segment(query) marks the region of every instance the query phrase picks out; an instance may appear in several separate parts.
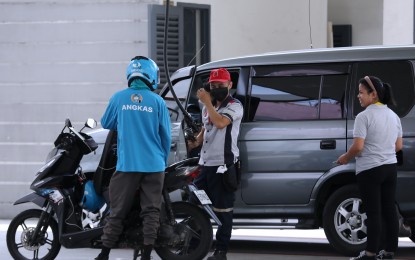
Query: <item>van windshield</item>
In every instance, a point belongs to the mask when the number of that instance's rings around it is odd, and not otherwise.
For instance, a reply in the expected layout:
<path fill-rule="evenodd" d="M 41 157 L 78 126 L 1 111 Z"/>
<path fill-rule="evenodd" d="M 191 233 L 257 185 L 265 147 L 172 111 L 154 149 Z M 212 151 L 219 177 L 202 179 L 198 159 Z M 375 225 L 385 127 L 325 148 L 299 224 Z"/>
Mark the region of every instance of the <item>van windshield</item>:
<path fill-rule="evenodd" d="M 178 97 L 181 102 L 183 102 L 187 97 L 188 92 L 190 85 L 191 78 L 187 78 L 176 82 L 173 86 L 173 88 L 177 97 Z M 168 90 L 164 97 L 165 100 L 168 101 L 173 100 L 174 102 L 174 98 L 170 90 Z"/>
<path fill-rule="evenodd" d="M 161 92 L 160 95 L 165 101 L 167 106 L 170 111 L 175 111 L 175 113 L 171 114 L 171 118 L 172 122 L 178 121 L 181 120 L 181 114 L 182 114 L 178 105 L 174 98 L 172 93 L 166 85 Z M 192 79 L 187 77 L 180 80 L 176 82 L 173 86 L 173 88 L 177 97 L 183 106 L 184 106 L 189 90 L 191 80 Z"/>

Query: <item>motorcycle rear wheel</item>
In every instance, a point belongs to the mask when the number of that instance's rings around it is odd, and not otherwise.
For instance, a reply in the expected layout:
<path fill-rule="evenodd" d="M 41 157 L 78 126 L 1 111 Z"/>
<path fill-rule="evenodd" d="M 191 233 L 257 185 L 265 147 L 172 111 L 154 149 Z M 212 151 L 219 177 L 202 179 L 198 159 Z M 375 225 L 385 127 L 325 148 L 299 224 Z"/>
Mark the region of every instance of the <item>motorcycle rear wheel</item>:
<path fill-rule="evenodd" d="M 173 229 L 177 230 L 184 230 L 186 238 L 184 241 L 173 246 L 168 246 L 156 247 L 155 250 L 162 260 L 196 260 L 203 259 L 207 254 L 211 247 L 213 239 L 213 230 L 208 216 L 198 207 L 193 204 L 182 202 L 176 202 L 171 204 L 177 222 Z"/>
<path fill-rule="evenodd" d="M 42 211 L 37 209 L 29 209 L 18 214 L 11 222 L 8 228 L 6 237 L 8 250 L 13 258 L 21 260 L 29 259 L 50 260 L 55 259 L 59 252 L 61 247 L 59 240 L 58 226 L 55 220 L 51 218 L 47 226 L 47 230 L 44 236 L 39 239 L 36 243 L 32 244 L 28 243 L 28 239 L 31 235 L 39 221 Z"/>

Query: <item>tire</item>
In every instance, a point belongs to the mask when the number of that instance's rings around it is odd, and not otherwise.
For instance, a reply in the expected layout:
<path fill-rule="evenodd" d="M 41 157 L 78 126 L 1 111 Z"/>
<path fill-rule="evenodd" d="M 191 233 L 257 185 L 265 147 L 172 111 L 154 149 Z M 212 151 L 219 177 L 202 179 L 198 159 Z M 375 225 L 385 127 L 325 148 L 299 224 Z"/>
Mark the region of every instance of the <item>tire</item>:
<path fill-rule="evenodd" d="M 192 204 L 183 202 L 172 203 L 174 215 L 177 222 L 174 227 L 174 230 L 191 230 L 196 232 L 197 234 L 190 232 L 184 233 L 186 237 L 182 237 L 179 242 L 174 245 L 170 246 L 156 247 L 155 250 L 162 260 L 199 260 L 204 258 L 208 253 L 211 247 L 213 239 L 213 229 L 209 218 L 200 208 Z M 179 235 L 183 235 L 182 231 Z"/>
<path fill-rule="evenodd" d="M 48 224 L 47 231 L 41 241 L 34 245 L 29 245 L 27 241 L 28 236 L 36 227 L 39 221 L 42 211 L 37 209 L 30 209 L 20 213 L 14 218 L 12 220 L 8 228 L 6 237 L 8 250 L 13 258 L 21 260 L 28 259 L 50 260 L 55 259 L 59 252 L 61 247 L 59 240 L 59 235 L 58 226 L 55 220 L 51 218 Z"/>
<path fill-rule="evenodd" d="M 350 256 L 355 255 L 366 248 L 367 237 L 365 220 L 367 219 L 366 213 L 362 211 L 362 201 L 357 186 L 353 185 L 348 185 L 336 190 L 329 198 L 324 208 L 323 215 L 323 225 L 324 231 L 329 242 L 336 250 L 342 254 Z"/>
<path fill-rule="evenodd" d="M 415 243 L 415 226 L 411 226 L 411 235 L 409 237 L 411 241 Z"/>

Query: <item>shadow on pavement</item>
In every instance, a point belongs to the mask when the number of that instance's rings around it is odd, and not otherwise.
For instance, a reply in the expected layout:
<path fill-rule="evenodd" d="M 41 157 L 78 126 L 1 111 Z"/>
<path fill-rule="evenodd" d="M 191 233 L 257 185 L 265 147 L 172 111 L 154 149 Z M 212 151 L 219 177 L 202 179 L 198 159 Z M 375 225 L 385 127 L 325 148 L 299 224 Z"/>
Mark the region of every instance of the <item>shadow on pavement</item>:
<path fill-rule="evenodd" d="M 349 259 L 349 256 L 345 256 L 338 253 L 330 244 L 324 243 L 303 243 L 264 241 L 239 241 L 231 240 L 230 251 L 230 255 L 246 255 L 254 253 L 258 255 L 258 259 L 264 259 L 259 255 L 273 255 L 276 257 L 280 255 L 290 256 L 290 259 Z M 413 247 L 400 247 L 397 252 L 396 259 L 415 260 L 415 243 Z M 282 257 L 277 259 L 283 259 Z"/>

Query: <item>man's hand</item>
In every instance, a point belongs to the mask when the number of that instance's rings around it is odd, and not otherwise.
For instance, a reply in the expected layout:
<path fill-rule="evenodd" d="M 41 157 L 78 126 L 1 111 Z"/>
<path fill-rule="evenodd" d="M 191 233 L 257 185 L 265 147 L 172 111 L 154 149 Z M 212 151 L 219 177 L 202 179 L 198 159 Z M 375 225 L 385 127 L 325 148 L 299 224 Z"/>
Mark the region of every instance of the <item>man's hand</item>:
<path fill-rule="evenodd" d="M 195 141 L 187 140 L 187 146 L 189 151 L 202 145 L 204 132 L 204 127 L 201 127 L 200 131 L 196 134 L 195 135 Z"/>
<path fill-rule="evenodd" d="M 197 140 L 193 141 L 189 140 L 187 140 L 187 146 L 189 151 L 190 151 L 198 147 L 199 145 L 200 147 L 200 145 Z"/>
<path fill-rule="evenodd" d="M 209 91 L 208 93 L 205 89 L 201 88 L 196 92 L 198 93 L 196 93 L 199 100 L 205 105 L 207 104 L 211 104 L 212 100 Z"/>

